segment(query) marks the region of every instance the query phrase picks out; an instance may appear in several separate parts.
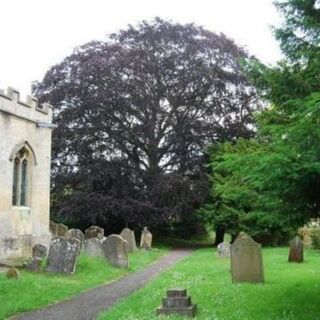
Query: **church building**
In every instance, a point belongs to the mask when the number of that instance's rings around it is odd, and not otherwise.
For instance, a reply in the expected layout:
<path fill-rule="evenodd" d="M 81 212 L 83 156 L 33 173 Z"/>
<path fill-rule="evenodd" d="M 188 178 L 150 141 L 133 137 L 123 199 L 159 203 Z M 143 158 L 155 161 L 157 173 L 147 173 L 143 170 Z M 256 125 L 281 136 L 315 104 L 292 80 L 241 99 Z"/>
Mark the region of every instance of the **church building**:
<path fill-rule="evenodd" d="M 32 251 L 32 246 L 37 243 L 48 245 L 50 241 L 49 222 L 50 194 L 50 169 L 51 147 L 51 134 L 54 127 L 52 123 L 52 107 L 47 104 L 39 105 L 37 99 L 28 96 L 25 102 L 20 101 L 20 96 L 18 91 L 8 87 L 7 92 L 0 90 L 0 263 L 5 263 L 12 260 L 31 257 Z"/>

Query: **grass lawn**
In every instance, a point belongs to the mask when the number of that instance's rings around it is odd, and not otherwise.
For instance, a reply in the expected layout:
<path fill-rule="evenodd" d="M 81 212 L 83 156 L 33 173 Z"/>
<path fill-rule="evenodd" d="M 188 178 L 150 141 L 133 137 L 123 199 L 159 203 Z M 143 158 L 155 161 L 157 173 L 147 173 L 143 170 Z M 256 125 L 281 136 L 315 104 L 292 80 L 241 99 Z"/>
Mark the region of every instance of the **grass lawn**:
<path fill-rule="evenodd" d="M 144 267 L 157 259 L 169 250 L 164 247 L 150 251 L 139 251 L 129 256 L 129 270 L 115 268 L 111 266 L 102 258 L 94 258 L 82 255 L 79 258 L 75 274 L 70 276 L 58 274 L 38 273 L 34 273 L 22 270 L 19 280 L 10 280 L 6 278 L 4 273 L 0 273 L 0 319 L 5 319 L 10 316 L 19 313 L 36 309 L 43 306 L 71 297 L 90 288 L 107 283 Z"/>
<path fill-rule="evenodd" d="M 154 280 L 143 288 L 117 304 L 106 313 L 100 315 L 99 320 L 105 319 L 130 320 L 175 319 L 183 319 L 177 316 L 164 317 L 166 316 L 155 317 L 155 309 L 161 304 L 161 299 L 165 297 L 166 289 L 178 287 L 185 288 L 192 297 L 193 302 L 198 304 L 197 320 L 313 320 L 320 320 L 320 253 L 312 250 L 305 250 L 305 262 L 301 264 L 287 263 L 288 248 L 268 248 L 263 251 L 266 284 L 239 284 L 235 285 L 231 283 L 229 259 L 222 260 L 217 258 L 216 253 L 211 249 L 200 249 Z"/>

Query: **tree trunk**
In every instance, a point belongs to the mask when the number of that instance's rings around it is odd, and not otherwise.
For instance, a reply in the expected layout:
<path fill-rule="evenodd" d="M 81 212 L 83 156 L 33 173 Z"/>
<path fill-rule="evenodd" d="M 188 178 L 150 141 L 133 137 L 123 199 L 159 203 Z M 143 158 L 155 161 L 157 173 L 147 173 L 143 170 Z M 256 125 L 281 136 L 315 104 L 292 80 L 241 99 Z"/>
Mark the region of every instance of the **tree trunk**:
<path fill-rule="evenodd" d="M 214 244 L 215 248 L 219 244 L 224 241 L 225 229 L 221 228 L 216 228 L 215 231 L 215 240 Z"/>

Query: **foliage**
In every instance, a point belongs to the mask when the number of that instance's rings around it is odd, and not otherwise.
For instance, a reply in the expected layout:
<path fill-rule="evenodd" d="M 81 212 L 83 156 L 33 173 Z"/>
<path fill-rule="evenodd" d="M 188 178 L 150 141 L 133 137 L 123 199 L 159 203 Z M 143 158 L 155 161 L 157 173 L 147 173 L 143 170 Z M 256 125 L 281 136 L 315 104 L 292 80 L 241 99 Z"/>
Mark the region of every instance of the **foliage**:
<path fill-rule="evenodd" d="M 305 263 L 300 264 L 288 263 L 288 248 L 282 248 L 263 249 L 263 258 L 266 282 L 262 285 L 244 283 L 236 285 L 231 283 L 230 264 L 229 259 L 218 259 L 215 252 L 211 248 L 198 250 L 168 271 L 152 281 L 143 288 L 116 304 L 108 311 L 100 315 L 99 319 L 138 320 L 145 320 L 168 319 L 172 320 L 185 319 L 179 316 L 161 317 L 155 315 L 155 310 L 160 304 L 165 295 L 168 288 L 186 288 L 194 303 L 198 305 L 197 320 L 236 320 L 240 319 L 255 320 L 298 320 L 302 319 L 315 320 L 319 318 L 319 306 L 317 299 L 320 285 L 314 280 L 320 276 L 319 261 L 319 253 L 311 250 L 305 250 Z"/>
<path fill-rule="evenodd" d="M 75 274 L 70 276 L 58 274 L 38 273 L 34 273 L 21 270 L 21 277 L 17 280 L 10 280 L 5 278 L 5 273 L 0 273 L 0 279 L 1 283 L 0 290 L 0 319 L 6 319 L 10 316 L 23 312 L 30 311 L 71 297 L 90 288 L 107 283 L 123 276 L 130 272 L 134 272 L 148 265 L 167 252 L 167 248 L 162 248 L 149 251 L 141 251 L 130 255 L 130 261 L 129 270 L 126 270 L 113 267 L 107 263 L 105 259 L 91 257 L 84 255 L 80 255 Z"/>
<path fill-rule="evenodd" d="M 109 227 L 119 224 L 139 225 L 179 220 L 182 213 L 189 214 L 207 198 L 208 187 L 204 166 L 204 150 L 211 141 L 223 141 L 252 135 L 252 111 L 257 108 L 255 91 L 243 75 L 238 61 L 247 57 L 246 52 L 222 34 L 218 35 L 192 24 L 183 25 L 170 23 L 158 18 L 151 22 L 143 22 L 136 27 L 132 26 L 111 36 L 105 41 L 94 41 L 77 48 L 73 54 L 49 70 L 42 82 L 35 85 L 34 92 L 40 99 L 51 103 L 54 107 L 55 122 L 59 125 L 53 134 L 53 160 L 52 164 L 53 190 L 53 210 L 60 218 L 71 222 L 80 221 L 85 225 L 99 222 Z"/>
<path fill-rule="evenodd" d="M 281 0 L 275 2 L 278 9 L 284 18 L 281 26 L 277 28 L 273 28 L 274 35 L 279 42 L 285 59 L 279 62 L 276 67 L 268 67 L 257 61 L 251 60 L 246 66 L 256 86 L 265 94 L 266 98 L 278 105 L 285 103 L 289 100 L 304 98 L 315 92 L 319 92 L 319 77 L 320 61 L 319 57 L 320 47 L 320 10 L 319 3 L 315 0 Z"/>
<path fill-rule="evenodd" d="M 279 233 L 290 234 L 290 229 L 303 224 L 309 217 L 315 217 L 319 214 L 320 204 L 318 195 L 320 190 L 320 149 L 319 145 L 320 131 L 319 127 L 320 105 L 319 59 L 320 55 L 320 10 L 312 0 L 289 0 L 277 2 L 277 6 L 284 15 L 283 26 L 274 29 L 275 36 L 279 41 L 286 59 L 280 62 L 274 67 L 268 67 L 252 59 L 244 65 L 246 70 L 264 97 L 271 102 L 270 106 L 257 115 L 257 133 L 254 140 L 240 140 L 233 145 L 227 143 L 211 153 L 212 178 L 211 209 L 204 213 L 215 226 L 222 222 L 230 233 L 235 229 L 249 229 L 258 239 L 279 237 Z"/>

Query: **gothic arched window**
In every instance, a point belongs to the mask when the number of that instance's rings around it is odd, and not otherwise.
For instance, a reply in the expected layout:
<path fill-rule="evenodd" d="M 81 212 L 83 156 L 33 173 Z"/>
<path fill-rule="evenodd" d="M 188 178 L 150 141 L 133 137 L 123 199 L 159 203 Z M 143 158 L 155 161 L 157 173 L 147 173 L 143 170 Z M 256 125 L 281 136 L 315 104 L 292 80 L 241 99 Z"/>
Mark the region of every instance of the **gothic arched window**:
<path fill-rule="evenodd" d="M 29 152 L 26 147 L 22 147 L 17 153 L 15 157 L 14 156 L 13 177 L 12 203 L 15 206 L 28 206 L 28 195 L 29 189 L 28 191 L 29 158 Z"/>

